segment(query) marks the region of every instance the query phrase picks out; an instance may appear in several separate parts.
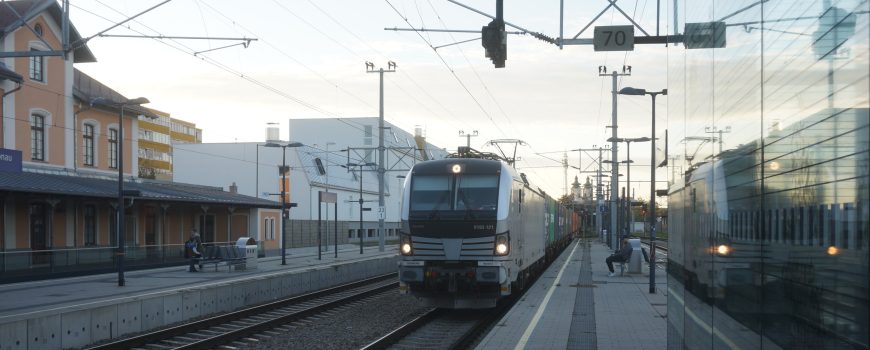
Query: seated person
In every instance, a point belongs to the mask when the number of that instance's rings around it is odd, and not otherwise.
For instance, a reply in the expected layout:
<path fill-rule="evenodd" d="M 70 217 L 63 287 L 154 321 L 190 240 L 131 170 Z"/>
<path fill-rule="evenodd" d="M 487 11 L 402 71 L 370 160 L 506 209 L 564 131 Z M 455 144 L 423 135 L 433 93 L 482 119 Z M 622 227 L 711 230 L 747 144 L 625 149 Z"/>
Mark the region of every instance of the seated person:
<path fill-rule="evenodd" d="M 622 240 L 622 246 L 620 250 L 606 258 L 606 263 L 610 272 L 607 276 L 611 277 L 615 276 L 615 274 L 613 266 L 613 262 L 626 262 L 630 259 L 633 249 L 629 243 L 628 236 L 624 236 Z"/>

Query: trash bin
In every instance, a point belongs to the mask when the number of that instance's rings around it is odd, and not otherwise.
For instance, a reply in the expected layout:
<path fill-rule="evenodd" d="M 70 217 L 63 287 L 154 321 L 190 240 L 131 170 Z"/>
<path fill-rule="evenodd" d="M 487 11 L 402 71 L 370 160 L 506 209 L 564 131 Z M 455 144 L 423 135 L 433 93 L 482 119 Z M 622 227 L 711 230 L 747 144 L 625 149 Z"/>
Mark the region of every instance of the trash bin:
<path fill-rule="evenodd" d="M 632 252 L 631 257 L 629 261 L 628 273 L 641 273 L 642 263 L 644 259 L 643 257 L 641 243 L 639 238 L 633 238 L 628 240 L 632 248 Z"/>
<path fill-rule="evenodd" d="M 240 255 L 245 257 L 245 263 L 243 267 L 245 269 L 257 269 L 258 253 L 258 248 L 257 243 L 255 239 L 250 237 L 242 237 L 237 240 L 236 247 L 239 251 Z"/>

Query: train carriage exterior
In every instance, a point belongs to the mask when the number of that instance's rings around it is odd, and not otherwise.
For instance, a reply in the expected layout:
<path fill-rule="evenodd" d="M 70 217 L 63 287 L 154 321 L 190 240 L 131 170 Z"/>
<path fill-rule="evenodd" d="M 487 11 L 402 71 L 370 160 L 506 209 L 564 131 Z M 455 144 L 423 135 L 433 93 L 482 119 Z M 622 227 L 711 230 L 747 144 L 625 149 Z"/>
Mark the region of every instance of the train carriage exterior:
<path fill-rule="evenodd" d="M 684 288 L 676 291 L 716 307 L 720 320 L 728 319 L 766 337 L 772 343 L 783 348 L 812 348 L 867 349 L 870 324 L 868 304 L 868 221 L 868 184 L 870 136 L 870 112 L 863 108 L 843 111 L 829 118 L 826 114 L 810 116 L 767 137 L 724 152 L 716 159 L 694 166 L 672 184 L 669 193 L 669 221 L 670 225 L 668 267 L 670 282 L 679 282 Z M 830 148 L 835 146 L 852 155 L 842 159 L 838 174 L 832 173 Z M 728 339 L 736 343 L 743 339 L 731 334 Z M 791 148 L 793 144 L 810 145 L 796 150 Z M 833 125 L 845 131 L 835 133 Z"/>
<path fill-rule="evenodd" d="M 572 224 L 562 207 L 540 190 L 533 189 L 522 176 L 504 162 L 496 160 L 465 158 L 450 158 L 419 163 L 411 170 L 404 183 L 400 245 L 402 257 L 398 269 L 401 293 L 414 295 L 435 306 L 449 308 L 486 308 L 495 306 L 498 300 L 523 288 L 527 280 L 541 269 L 548 260 L 570 241 Z"/>

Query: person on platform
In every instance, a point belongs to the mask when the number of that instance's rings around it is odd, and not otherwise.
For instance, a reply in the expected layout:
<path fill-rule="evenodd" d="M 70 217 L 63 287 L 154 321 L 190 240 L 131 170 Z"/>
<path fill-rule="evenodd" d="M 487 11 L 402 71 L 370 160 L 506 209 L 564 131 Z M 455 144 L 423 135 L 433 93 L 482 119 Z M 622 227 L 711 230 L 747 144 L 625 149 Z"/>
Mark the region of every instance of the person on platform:
<path fill-rule="evenodd" d="M 615 276 L 615 274 L 613 266 L 613 262 L 626 262 L 630 259 L 633 249 L 630 244 L 627 236 L 623 236 L 621 249 L 615 253 L 607 257 L 605 261 L 610 272 L 607 276 L 611 277 Z"/>
<path fill-rule="evenodd" d="M 189 268 L 189 272 L 195 272 L 199 271 L 194 267 L 199 261 L 202 256 L 201 252 L 202 248 L 201 241 L 200 237 L 195 228 L 191 232 L 190 238 L 185 244 L 185 257 L 189 259 L 190 263 Z"/>

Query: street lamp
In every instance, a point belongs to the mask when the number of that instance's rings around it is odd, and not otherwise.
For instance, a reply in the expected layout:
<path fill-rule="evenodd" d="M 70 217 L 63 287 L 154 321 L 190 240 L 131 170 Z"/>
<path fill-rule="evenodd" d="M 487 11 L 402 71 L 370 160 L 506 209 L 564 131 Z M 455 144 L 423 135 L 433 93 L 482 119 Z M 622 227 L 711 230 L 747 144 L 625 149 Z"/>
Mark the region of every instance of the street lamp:
<path fill-rule="evenodd" d="M 290 147 L 291 148 L 300 147 L 304 145 L 298 142 L 291 142 L 284 144 L 270 142 L 263 145 L 266 147 L 278 148 L 278 147 L 282 148 L 282 163 L 281 172 L 282 176 L 281 191 L 281 214 L 282 218 L 281 239 L 281 247 L 282 265 L 286 265 L 286 224 L 289 220 L 289 216 L 286 212 L 287 198 L 286 192 L 288 191 L 286 177 L 287 170 L 286 161 L 286 148 Z"/>
<path fill-rule="evenodd" d="M 371 162 L 366 163 L 349 163 L 341 166 L 349 169 L 351 167 L 359 167 L 360 176 L 359 179 L 360 182 L 359 197 L 358 201 L 360 206 L 359 217 L 359 234 L 360 254 L 363 254 L 363 210 L 364 212 L 363 205 L 364 201 L 362 195 L 363 195 L 362 166 L 374 166 L 378 164 Z"/>
<path fill-rule="evenodd" d="M 125 234 L 122 230 L 124 226 L 124 209 L 123 170 L 123 119 L 125 106 L 137 106 L 151 102 L 147 98 L 141 97 L 120 102 L 113 101 L 104 97 L 96 97 L 90 101 L 91 106 L 100 105 L 119 108 L 118 141 L 118 152 L 117 156 L 118 176 L 118 203 L 117 220 L 118 250 L 117 254 L 118 258 L 118 286 L 124 286 L 125 284 L 123 267 L 125 251 Z"/>
<path fill-rule="evenodd" d="M 337 143 L 329 141 L 326 144 L 326 161 L 323 167 L 326 179 L 326 190 L 327 194 L 330 190 L 329 183 L 329 173 L 328 169 L 329 165 L 329 146 Z M 329 204 L 326 207 L 326 218 L 327 216 L 326 225 L 326 233 L 327 231 L 326 238 L 325 251 L 328 251 L 329 245 L 328 241 L 329 223 L 328 216 L 329 218 Z M 337 217 L 337 210 L 335 214 Z M 337 240 L 335 243 L 337 246 Z"/>
<path fill-rule="evenodd" d="M 650 95 L 652 99 L 651 138 L 651 160 L 650 199 L 649 208 L 650 216 L 649 220 L 650 228 L 650 270 L 649 293 L 655 293 L 655 269 L 656 265 L 655 258 L 655 239 L 656 241 L 655 228 L 656 221 L 655 200 L 656 196 L 655 191 L 655 170 L 657 163 L 655 159 L 655 101 L 658 94 L 667 95 L 667 89 L 657 92 L 649 92 L 644 89 L 638 89 L 630 87 L 624 87 L 617 93 L 627 95 Z"/>

